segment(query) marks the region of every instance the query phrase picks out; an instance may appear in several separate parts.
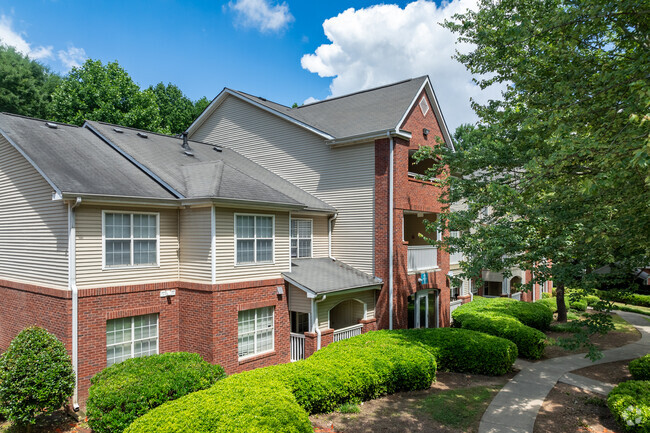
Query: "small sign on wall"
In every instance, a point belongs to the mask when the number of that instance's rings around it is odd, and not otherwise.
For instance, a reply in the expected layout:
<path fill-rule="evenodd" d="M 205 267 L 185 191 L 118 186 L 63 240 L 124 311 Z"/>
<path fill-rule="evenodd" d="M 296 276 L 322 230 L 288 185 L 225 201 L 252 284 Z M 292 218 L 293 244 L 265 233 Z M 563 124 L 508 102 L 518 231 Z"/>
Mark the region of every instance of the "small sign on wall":
<path fill-rule="evenodd" d="M 423 285 L 427 285 L 428 283 L 428 273 L 421 273 L 420 275 L 419 282 Z"/>
<path fill-rule="evenodd" d="M 176 292 L 175 289 L 169 289 L 171 290 L 166 290 L 160 291 L 160 297 L 164 297 L 175 296 Z"/>

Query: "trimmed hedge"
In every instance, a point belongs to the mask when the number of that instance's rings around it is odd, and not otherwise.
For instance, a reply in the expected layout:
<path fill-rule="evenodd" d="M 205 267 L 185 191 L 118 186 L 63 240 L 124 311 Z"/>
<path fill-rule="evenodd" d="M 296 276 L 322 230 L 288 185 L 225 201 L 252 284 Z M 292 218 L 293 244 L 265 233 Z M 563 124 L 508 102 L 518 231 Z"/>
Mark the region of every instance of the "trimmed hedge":
<path fill-rule="evenodd" d="M 167 401 L 174 400 L 193 392 L 208 388 L 226 375 L 221 366 L 211 364 L 203 360 L 199 354 L 178 352 L 129 359 L 105 369 L 92 378 L 87 405 L 88 422 L 95 433 L 118 433 L 123 431 L 137 418 Z"/>
<path fill-rule="evenodd" d="M 601 301 L 601 300 L 598 296 L 592 295 L 587 295 L 583 297 L 582 300 L 586 302 L 588 306 L 594 307 L 597 303 Z"/>
<path fill-rule="evenodd" d="M 644 356 L 631 361 L 630 360 L 629 366 L 629 370 L 634 380 L 650 380 L 650 353 Z"/>
<path fill-rule="evenodd" d="M 600 298 L 615 302 L 618 302 L 633 305 L 639 306 L 650 307 L 650 295 L 644 295 L 622 291 L 616 290 L 604 291 L 606 290 L 600 290 L 596 292 Z"/>
<path fill-rule="evenodd" d="M 614 415 L 621 426 L 628 432 L 637 432 L 650 433 L 650 381 L 642 381 L 632 380 L 620 384 L 613 389 L 608 396 L 607 403 L 610 410 Z"/>
<path fill-rule="evenodd" d="M 178 433 L 187 431 L 212 433 L 231 432 L 303 432 L 311 431 L 308 413 L 330 411 L 347 402 L 367 400 L 393 392 L 428 388 L 435 377 L 437 358 L 445 369 L 486 374 L 501 374 L 509 370 L 516 358 L 517 350 L 513 343 L 499 338 L 468 330 L 450 329 L 428 329 L 420 330 L 376 331 L 331 344 L 304 361 L 262 368 L 228 377 L 207 390 L 194 393 L 164 405 L 147 413 L 128 427 L 127 433 Z"/>
<path fill-rule="evenodd" d="M 569 302 L 569 307 L 574 310 L 584 312 L 587 310 L 588 303 L 584 300 L 578 300 L 580 301 L 575 301 Z"/>
<path fill-rule="evenodd" d="M 439 328 L 435 329 L 407 330 L 392 331 L 396 334 L 411 341 L 418 341 L 435 356 L 440 370 L 467 373 L 490 375 L 502 375 L 510 371 L 518 355 L 517 346 L 509 340 L 469 329 Z"/>
<path fill-rule="evenodd" d="M 548 329 L 552 318 L 552 312 L 544 305 L 527 303 L 505 298 L 484 298 L 476 297 L 473 302 L 458 307 L 452 314 L 455 326 L 482 332 L 508 339 L 517 345 L 519 356 L 531 359 L 538 359 L 542 357 L 544 352 L 546 335 L 538 329 Z"/>
<path fill-rule="evenodd" d="M 545 298 L 535 301 L 535 304 L 538 304 L 543 305 L 549 309 L 550 310 L 552 314 L 557 312 L 557 301 L 555 297 L 551 297 L 549 298 Z"/>

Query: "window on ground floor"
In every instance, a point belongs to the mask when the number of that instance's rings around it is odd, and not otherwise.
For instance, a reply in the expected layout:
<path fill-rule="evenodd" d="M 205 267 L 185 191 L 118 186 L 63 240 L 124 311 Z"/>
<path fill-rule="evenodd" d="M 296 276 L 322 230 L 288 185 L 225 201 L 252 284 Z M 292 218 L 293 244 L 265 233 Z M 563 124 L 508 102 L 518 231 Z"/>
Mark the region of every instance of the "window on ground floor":
<path fill-rule="evenodd" d="M 158 314 L 145 315 L 108 320 L 107 325 L 106 337 L 107 345 L 107 367 L 127 359 L 156 354 L 158 353 Z"/>
<path fill-rule="evenodd" d="M 240 358 L 274 350 L 274 307 L 264 307 L 262 308 L 240 311 L 238 315 L 238 353 Z"/>
<path fill-rule="evenodd" d="M 301 334 L 309 331 L 309 314 L 295 311 L 290 311 L 291 323 L 291 333 L 299 333 Z"/>

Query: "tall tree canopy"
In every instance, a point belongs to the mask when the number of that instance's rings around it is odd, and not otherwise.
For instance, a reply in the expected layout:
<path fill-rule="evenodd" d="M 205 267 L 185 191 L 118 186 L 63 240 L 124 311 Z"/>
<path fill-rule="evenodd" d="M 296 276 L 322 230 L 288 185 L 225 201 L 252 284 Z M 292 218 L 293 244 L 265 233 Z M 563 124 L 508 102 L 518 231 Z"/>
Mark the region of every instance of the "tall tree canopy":
<path fill-rule="evenodd" d="M 56 89 L 52 96 L 52 102 L 49 107 L 49 119 L 81 125 L 87 119 L 111 123 L 154 131 L 165 132 L 161 125 L 162 120 L 154 92 L 149 89 L 142 91 L 123 68 L 116 62 L 110 62 L 103 66 L 101 61 L 88 59 L 80 68 L 73 68 Z"/>
<path fill-rule="evenodd" d="M 0 111 L 34 117 L 45 117 L 50 99 L 50 95 L 60 80 L 59 76 L 51 72 L 48 68 L 18 52 L 13 48 L 0 45 Z"/>
<path fill-rule="evenodd" d="M 649 264 L 650 248 L 647 239 L 650 228 L 650 2 L 634 0 L 479 0 L 478 10 L 455 16 L 446 26 L 459 35 L 460 40 L 475 45 L 473 51 L 456 56 L 473 73 L 482 76 L 477 82 L 484 88 L 498 82 L 507 85 L 501 99 L 482 106 L 473 104 L 481 122 L 474 127 L 465 125 L 457 131 L 456 153 L 447 151 L 445 145 L 420 151 L 419 157 L 437 157 L 436 175 L 447 165 L 455 175 L 443 180 L 449 188 L 448 203 L 466 203 L 467 210 L 444 214 L 440 221 L 464 232 L 462 237 L 444 240 L 447 248 L 464 251 L 467 259 L 463 266 L 469 275 L 480 275 L 481 269 L 506 269 L 515 266 L 534 271 L 536 281 L 552 278 L 558 289 L 559 319 L 567 320 L 563 297 L 564 286 L 592 286 L 600 276 L 591 270 L 616 262 L 623 271 Z"/>
<path fill-rule="evenodd" d="M 168 133 L 177 134 L 185 131 L 198 116 L 205 109 L 209 103 L 205 97 L 195 102 L 191 101 L 176 85 L 170 83 L 166 85 L 161 82 L 154 86 L 152 86 L 148 89 L 154 94 L 158 106 L 161 118 L 161 129 Z"/>

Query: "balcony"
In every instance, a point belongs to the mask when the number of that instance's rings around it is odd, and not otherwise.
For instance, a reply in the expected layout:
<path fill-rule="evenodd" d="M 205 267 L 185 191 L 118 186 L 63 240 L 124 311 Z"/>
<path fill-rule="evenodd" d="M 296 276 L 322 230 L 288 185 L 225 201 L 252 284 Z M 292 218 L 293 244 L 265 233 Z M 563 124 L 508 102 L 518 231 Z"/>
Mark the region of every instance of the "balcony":
<path fill-rule="evenodd" d="M 412 246 L 408 246 L 407 268 L 409 272 L 418 272 L 430 270 L 437 268 L 437 248 L 430 245 L 414 245 Z"/>

